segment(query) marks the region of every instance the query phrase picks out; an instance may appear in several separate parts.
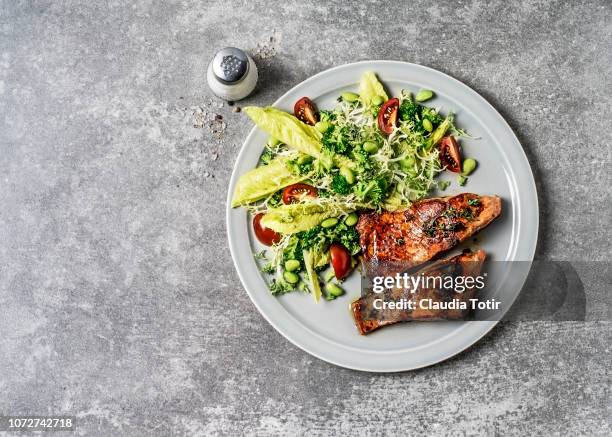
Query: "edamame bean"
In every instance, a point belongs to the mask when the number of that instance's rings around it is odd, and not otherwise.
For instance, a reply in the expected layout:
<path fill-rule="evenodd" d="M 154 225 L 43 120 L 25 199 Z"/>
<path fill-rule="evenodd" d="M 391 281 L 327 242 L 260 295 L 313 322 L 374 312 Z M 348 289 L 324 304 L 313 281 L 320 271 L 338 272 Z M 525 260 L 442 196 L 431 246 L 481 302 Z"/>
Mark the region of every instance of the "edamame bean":
<path fill-rule="evenodd" d="M 416 162 L 414 156 L 407 156 L 399 161 L 400 165 L 404 170 L 408 170 L 413 169 L 414 166 Z"/>
<path fill-rule="evenodd" d="M 355 179 L 354 174 L 350 168 L 346 167 L 341 167 L 339 170 L 340 175 L 344 177 L 348 183 L 352 185 L 355 181 Z"/>
<path fill-rule="evenodd" d="M 327 290 L 330 295 L 336 297 L 342 296 L 344 294 L 344 290 L 336 284 L 334 283 L 328 283 L 326 287 Z"/>
<path fill-rule="evenodd" d="M 418 172 L 418 170 L 414 167 L 408 167 L 410 168 L 405 168 L 404 170 L 409 176 L 413 177 L 417 176 Z"/>
<path fill-rule="evenodd" d="M 372 100 L 372 104 L 377 106 L 381 105 L 385 100 L 383 96 L 377 95 Z"/>
<path fill-rule="evenodd" d="M 372 154 L 377 152 L 378 150 L 378 145 L 375 143 L 371 141 L 367 141 L 363 143 L 363 149 L 368 153 Z"/>
<path fill-rule="evenodd" d="M 280 140 L 277 139 L 271 136 L 270 136 L 267 141 L 267 145 L 270 147 L 273 147 L 279 144 L 280 144 Z"/>
<path fill-rule="evenodd" d="M 283 275 L 284 278 L 288 283 L 293 284 L 297 284 L 299 281 L 299 277 L 298 275 L 294 273 L 289 271 L 285 271 Z"/>
<path fill-rule="evenodd" d="M 359 95 L 355 93 L 351 92 L 345 92 L 341 94 L 342 100 L 343 100 L 347 102 L 355 102 L 359 99 Z"/>
<path fill-rule="evenodd" d="M 428 100 L 432 98 L 434 95 L 433 91 L 425 89 L 422 89 L 416 94 L 415 99 L 418 102 L 423 102 Z"/>
<path fill-rule="evenodd" d="M 286 261 L 285 266 L 285 270 L 290 271 L 288 272 L 293 272 L 299 269 L 300 267 L 300 262 L 297 260 L 292 260 L 294 259 Z"/>
<path fill-rule="evenodd" d="M 426 119 L 425 118 L 422 122 L 422 125 L 425 130 L 429 132 L 430 132 L 433 130 L 433 126 L 430 120 Z"/>
<path fill-rule="evenodd" d="M 325 121 L 320 121 L 315 124 L 315 128 L 320 132 L 322 133 L 326 133 L 329 129 L 331 126 L 329 122 Z"/>
<path fill-rule="evenodd" d="M 338 219 L 333 217 L 325 220 L 321 223 L 321 226 L 324 228 L 329 228 L 336 225 L 338 223 Z"/>
<path fill-rule="evenodd" d="M 477 165 L 477 161 L 471 158 L 468 158 L 463 161 L 462 169 L 463 171 L 463 176 L 464 174 L 466 176 L 470 174 L 476 169 Z"/>
<path fill-rule="evenodd" d="M 353 226 L 358 222 L 358 218 L 359 218 L 357 213 L 352 213 L 348 215 L 344 222 L 347 226 Z"/>

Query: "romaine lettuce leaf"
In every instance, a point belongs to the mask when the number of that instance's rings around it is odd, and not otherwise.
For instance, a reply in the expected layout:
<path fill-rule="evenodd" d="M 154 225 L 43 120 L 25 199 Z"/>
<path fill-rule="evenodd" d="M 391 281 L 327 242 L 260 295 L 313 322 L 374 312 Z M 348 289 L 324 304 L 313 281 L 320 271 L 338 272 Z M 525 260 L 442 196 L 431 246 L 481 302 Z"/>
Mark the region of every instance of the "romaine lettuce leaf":
<path fill-rule="evenodd" d="M 304 176 L 297 175 L 291 172 L 287 164 L 294 156 L 279 156 L 271 161 L 268 165 L 262 166 L 249 171 L 239 178 L 235 187 L 232 202 L 232 207 L 251 203 L 263 199 L 277 191 L 289 185 L 299 182 L 304 179 Z"/>
<path fill-rule="evenodd" d="M 318 303 L 322 294 L 317 273 L 314 269 L 314 260 L 312 255 L 310 251 L 304 249 L 303 254 L 303 258 L 307 273 L 307 276 L 309 280 L 315 302 Z"/>
<path fill-rule="evenodd" d="M 385 91 L 383 85 L 379 81 L 376 76 L 374 72 L 368 71 L 363 74 L 361 78 L 359 88 L 359 92 L 361 100 L 366 107 L 371 106 L 373 98 L 377 96 L 383 97 L 385 101 L 389 99 Z"/>
<path fill-rule="evenodd" d="M 326 219 L 349 213 L 356 209 L 353 205 L 341 203 L 324 203 L 315 202 L 311 203 L 298 203 L 285 205 L 269 210 L 261 220 L 261 225 L 282 234 L 293 234 L 299 232 L 308 230 L 316 226 Z"/>
<path fill-rule="evenodd" d="M 305 124 L 289 113 L 270 107 L 261 108 L 259 107 L 245 107 L 244 110 L 260 129 L 294 149 L 317 158 L 321 155 L 321 142 L 322 134 L 312 126 Z"/>

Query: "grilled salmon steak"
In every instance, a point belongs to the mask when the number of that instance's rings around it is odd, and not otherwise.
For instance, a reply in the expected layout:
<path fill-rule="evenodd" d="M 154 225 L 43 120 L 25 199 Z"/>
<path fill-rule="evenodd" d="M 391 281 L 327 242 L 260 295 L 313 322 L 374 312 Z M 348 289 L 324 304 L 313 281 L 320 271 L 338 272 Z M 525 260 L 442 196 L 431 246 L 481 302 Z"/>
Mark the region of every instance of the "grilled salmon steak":
<path fill-rule="evenodd" d="M 413 277 L 432 278 L 428 281 L 424 278 L 422 283 L 413 290 L 406 288 L 394 288 L 388 289 L 381 293 L 370 293 L 351 303 L 351 308 L 357 328 L 360 334 L 365 335 L 379 328 L 400 322 L 420 320 L 450 320 L 463 319 L 470 310 L 454 307 L 449 308 L 448 302 L 455 300 L 467 304 L 476 294 L 476 285 L 474 280 L 469 287 L 464 287 L 460 290 L 453 288 L 444 288 L 442 279 L 446 279 L 450 276 L 458 276 L 475 278 L 480 274 L 485 258 L 485 252 L 480 250 L 475 252 L 465 253 L 444 260 L 440 260 L 412 275 Z M 413 308 L 390 308 L 382 306 L 381 301 L 391 302 L 414 301 Z M 438 283 L 433 278 L 439 279 Z"/>
<path fill-rule="evenodd" d="M 415 203 L 408 209 L 400 211 L 362 214 L 357 225 L 357 229 L 360 235 L 360 242 L 366 274 L 371 275 L 372 271 L 368 267 L 396 264 L 399 269 L 394 271 L 405 271 L 421 264 L 454 247 L 491 223 L 501 212 L 501 199 L 497 196 L 481 196 L 470 193 L 463 193 L 456 196 L 426 199 Z"/>

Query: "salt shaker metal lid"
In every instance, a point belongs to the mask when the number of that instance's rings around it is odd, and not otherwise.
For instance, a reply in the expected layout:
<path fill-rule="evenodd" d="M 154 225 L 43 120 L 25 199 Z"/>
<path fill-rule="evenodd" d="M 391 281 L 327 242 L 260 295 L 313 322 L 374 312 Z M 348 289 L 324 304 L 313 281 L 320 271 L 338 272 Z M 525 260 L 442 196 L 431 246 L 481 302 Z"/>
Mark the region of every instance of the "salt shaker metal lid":
<path fill-rule="evenodd" d="M 253 59 L 247 55 L 244 51 L 234 47 L 226 47 L 217 52 L 208 66 L 207 71 L 207 82 L 211 90 L 220 98 L 230 101 L 235 101 L 240 100 L 246 97 L 253 91 L 256 86 L 258 78 L 258 74 L 257 67 Z"/>
<path fill-rule="evenodd" d="M 212 67 L 215 77 L 221 82 L 225 84 L 236 84 L 243 80 L 248 75 L 249 69 L 249 59 L 245 52 L 235 47 L 226 47 L 217 52 L 212 62 Z"/>

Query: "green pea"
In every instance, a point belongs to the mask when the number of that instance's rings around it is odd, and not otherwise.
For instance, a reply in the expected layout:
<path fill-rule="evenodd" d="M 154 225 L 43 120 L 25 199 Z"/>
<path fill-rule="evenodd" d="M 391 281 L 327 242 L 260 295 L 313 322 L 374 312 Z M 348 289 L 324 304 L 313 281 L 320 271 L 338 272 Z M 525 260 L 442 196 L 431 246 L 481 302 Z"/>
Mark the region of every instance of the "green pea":
<path fill-rule="evenodd" d="M 267 145 L 270 147 L 275 147 L 276 145 L 280 144 L 280 140 L 277 139 L 271 136 L 270 136 L 267 141 Z"/>
<path fill-rule="evenodd" d="M 334 226 L 338 223 L 338 219 L 333 217 L 325 220 L 321 223 L 321 226 L 324 228 L 329 228 Z"/>
<path fill-rule="evenodd" d="M 344 294 L 344 290 L 336 284 L 334 283 L 330 283 L 328 284 L 327 284 L 326 288 L 329 294 L 334 297 L 338 297 L 343 295 Z"/>
<path fill-rule="evenodd" d="M 382 104 L 385 100 L 383 96 L 377 95 L 372 100 L 372 104 L 378 106 Z"/>
<path fill-rule="evenodd" d="M 463 176 L 464 174 L 466 176 L 470 174 L 476 169 L 477 165 L 477 161 L 471 158 L 468 158 L 463 161 L 462 169 L 463 171 Z"/>
<path fill-rule="evenodd" d="M 355 179 L 354 174 L 350 168 L 346 167 L 340 167 L 339 172 L 346 180 L 348 183 L 352 185 L 355 181 Z"/>
<path fill-rule="evenodd" d="M 467 182 L 468 178 L 462 175 L 459 175 L 457 178 L 457 182 L 459 186 L 464 186 Z"/>
<path fill-rule="evenodd" d="M 422 125 L 425 130 L 429 132 L 430 132 L 433 130 L 433 126 L 430 120 L 426 119 L 425 118 L 422 122 Z"/>
<path fill-rule="evenodd" d="M 345 92 L 341 94 L 342 100 L 343 100 L 347 102 L 355 102 L 359 99 L 359 95 L 355 93 L 351 92 Z"/>
<path fill-rule="evenodd" d="M 371 141 L 367 141 L 363 143 L 363 149 L 368 153 L 372 154 L 377 152 L 378 150 L 378 145 L 375 143 Z"/>
<path fill-rule="evenodd" d="M 284 278 L 288 283 L 293 284 L 297 284 L 299 281 L 300 280 L 298 275 L 295 273 L 289 271 L 285 271 L 283 275 Z"/>
<path fill-rule="evenodd" d="M 423 102 L 428 100 L 432 98 L 434 95 L 433 91 L 425 89 L 422 89 L 416 94 L 415 99 L 418 102 Z"/>
<path fill-rule="evenodd" d="M 357 213 L 350 213 L 344 221 L 344 223 L 348 226 L 353 226 L 357 223 L 359 218 Z"/>
<path fill-rule="evenodd" d="M 285 270 L 291 272 L 298 270 L 300 267 L 300 262 L 297 260 L 293 260 L 293 259 L 285 262 Z"/>
<path fill-rule="evenodd" d="M 320 121 L 315 124 L 315 128 L 321 133 L 325 133 L 330 129 L 331 125 L 329 122 L 325 121 Z"/>

